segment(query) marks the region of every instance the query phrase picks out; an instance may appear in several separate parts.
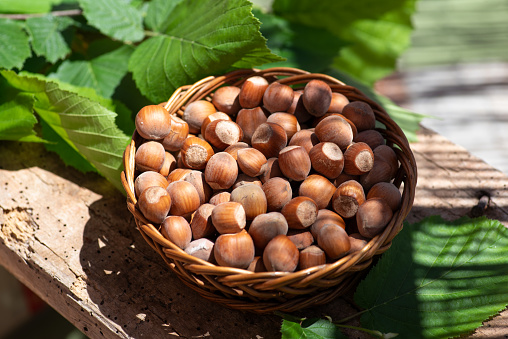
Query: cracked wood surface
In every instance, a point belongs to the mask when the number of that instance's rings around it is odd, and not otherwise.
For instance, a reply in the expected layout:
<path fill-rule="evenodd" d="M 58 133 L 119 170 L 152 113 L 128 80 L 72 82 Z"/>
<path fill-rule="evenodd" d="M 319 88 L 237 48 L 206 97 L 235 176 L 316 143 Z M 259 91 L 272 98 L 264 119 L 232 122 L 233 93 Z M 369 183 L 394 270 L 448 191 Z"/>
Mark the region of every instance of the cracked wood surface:
<path fill-rule="evenodd" d="M 41 145 L 10 142 L 1 142 L 0 150 L 0 264 L 91 338 L 155 338 L 179 336 L 187 338 L 196 337 L 229 338 L 279 338 L 281 319 L 274 315 L 258 315 L 228 309 L 204 299 L 183 284 L 165 267 L 165 263 L 146 243 L 136 229 L 134 222 L 125 205 L 125 198 L 111 185 L 95 174 L 83 174 L 62 164 L 58 157 L 45 151 Z M 419 134 L 419 142 L 412 145 L 418 167 L 419 174 L 415 204 L 408 218 L 408 222 L 416 222 L 427 216 L 439 214 L 448 220 L 469 215 L 481 196 L 487 194 L 491 197 L 485 214 L 508 225 L 508 177 L 444 138 L 425 128 Z M 308 317 L 328 315 L 335 320 L 354 313 L 349 294 L 327 305 L 308 309 L 298 313 Z M 508 315 L 504 311 L 475 332 L 472 338 L 498 338 L 508 333 Z M 365 338 L 363 334 L 351 333 L 356 338 Z"/>

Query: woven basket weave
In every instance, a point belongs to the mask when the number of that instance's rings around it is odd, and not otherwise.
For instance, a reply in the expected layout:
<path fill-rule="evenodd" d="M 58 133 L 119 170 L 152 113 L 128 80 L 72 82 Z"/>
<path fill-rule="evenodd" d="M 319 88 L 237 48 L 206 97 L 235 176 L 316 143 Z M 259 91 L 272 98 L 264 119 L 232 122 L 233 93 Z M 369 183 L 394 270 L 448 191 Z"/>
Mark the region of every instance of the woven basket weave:
<path fill-rule="evenodd" d="M 374 110 L 376 119 L 382 126 L 376 129 L 386 138 L 386 143 L 394 148 L 399 161 L 399 168 L 393 183 L 398 187 L 402 187 L 402 200 L 400 209 L 396 211 L 383 233 L 376 236 L 360 251 L 347 255 L 332 263 L 290 273 L 284 272 L 265 272 L 255 273 L 241 269 L 218 266 L 189 255 L 171 242 L 163 237 L 157 227 L 147 220 L 137 208 L 134 184 L 136 174 L 134 158 L 136 148 L 142 140 L 135 131 L 129 146 L 124 151 L 124 170 L 121 179 L 127 195 L 127 207 L 134 217 L 137 227 L 146 241 L 163 259 L 171 270 L 187 285 L 198 292 L 203 297 L 231 308 L 261 313 L 276 311 L 290 312 L 315 305 L 326 303 L 343 294 L 359 280 L 361 272 L 370 266 L 374 257 L 383 253 L 390 247 L 392 240 L 403 227 L 403 222 L 413 204 L 417 177 L 416 164 L 408 142 L 401 129 L 378 104 L 368 98 L 356 88 L 349 86 L 334 78 L 323 74 L 315 74 L 292 68 L 272 68 L 260 71 L 250 69 L 235 71 L 221 76 L 205 78 L 192 85 L 184 86 L 175 91 L 165 106 L 171 114 L 182 115 L 185 106 L 191 102 L 202 99 L 210 100 L 214 90 L 223 85 L 232 85 L 241 86 L 244 80 L 253 75 L 265 77 L 269 82 L 277 81 L 291 86 L 296 89 L 303 88 L 309 80 L 318 79 L 327 82 L 333 91 L 343 94 L 351 101 L 359 100 L 369 103 Z"/>

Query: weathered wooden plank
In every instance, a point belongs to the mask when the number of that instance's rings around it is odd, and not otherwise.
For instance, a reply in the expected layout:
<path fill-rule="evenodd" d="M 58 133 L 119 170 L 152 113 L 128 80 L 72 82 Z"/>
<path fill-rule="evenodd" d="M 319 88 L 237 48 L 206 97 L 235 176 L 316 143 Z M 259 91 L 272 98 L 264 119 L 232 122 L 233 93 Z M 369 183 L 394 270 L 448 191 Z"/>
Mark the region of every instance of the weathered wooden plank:
<path fill-rule="evenodd" d="M 160 257 L 148 246 L 136 229 L 132 218 L 125 207 L 125 197 L 96 174 L 85 175 L 63 165 L 56 156 L 45 151 L 41 145 L 4 142 L 0 145 L 0 263 L 82 331 L 91 338 L 127 338 L 175 336 L 190 337 L 208 336 L 219 338 L 280 338 L 280 317 L 273 315 L 258 315 L 227 309 L 202 298 L 171 274 Z M 477 204 L 480 191 L 488 191 L 492 198 L 486 214 L 508 224 L 508 194 L 506 190 L 508 178 L 466 151 L 425 128 L 420 134 L 420 142 L 413 145 L 419 171 L 416 201 L 408 220 L 414 222 L 430 215 L 440 214 L 451 219 L 470 213 L 471 208 Z M 355 311 L 347 301 L 352 296 L 348 295 L 343 299 L 338 299 L 326 306 L 312 308 L 299 313 L 309 316 L 329 315 L 334 319 L 339 319 Z M 507 317 L 498 317 L 490 322 L 499 332 L 499 325 L 508 324 Z M 474 335 L 478 338 L 494 337 L 485 326 Z"/>

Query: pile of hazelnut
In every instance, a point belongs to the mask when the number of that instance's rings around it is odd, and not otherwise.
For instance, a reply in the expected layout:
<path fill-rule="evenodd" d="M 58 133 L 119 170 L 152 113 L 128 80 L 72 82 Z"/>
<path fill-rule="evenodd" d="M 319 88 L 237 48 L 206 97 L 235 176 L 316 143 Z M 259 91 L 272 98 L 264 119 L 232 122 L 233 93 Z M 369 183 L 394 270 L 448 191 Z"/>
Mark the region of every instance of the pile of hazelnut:
<path fill-rule="evenodd" d="M 314 79 L 298 90 L 278 82 L 270 83 L 262 76 L 250 76 L 240 86 L 226 85 L 219 88 L 206 99 L 194 101 L 181 108 L 180 114 L 170 115 L 163 104 L 145 106 L 137 114 L 135 121 L 137 134 L 141 137 L 135 155 L 136 174 L 134 184 L 138 207 L 146 219 L 159 228 L 161 234 L 188 254 L 219 265 L 255 271 L 279 271 L 290 272 L 332 262 L 364 247 L 371 238 L 382 232 L 401 203 L 401 192 L 392 182 L 398 169 L 398 160 L 393 148 L 387 145 L 383 136 L 375 128 L 375 115 L 370 105 L 362 101 L 350 101 L 343 95 L 333 91 L 326 82 Z"/>

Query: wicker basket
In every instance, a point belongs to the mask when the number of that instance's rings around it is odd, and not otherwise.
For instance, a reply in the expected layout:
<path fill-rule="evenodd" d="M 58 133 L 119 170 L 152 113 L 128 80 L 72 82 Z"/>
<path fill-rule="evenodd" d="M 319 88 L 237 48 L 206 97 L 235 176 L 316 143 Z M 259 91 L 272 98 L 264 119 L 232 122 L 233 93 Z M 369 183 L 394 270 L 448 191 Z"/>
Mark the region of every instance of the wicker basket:
<path fill-rule="evenodd" d="M 315 305 L 327 303 L 338 296 L 342 295 L 359 280 L 362 272 L 370 266 L 374 257 L 383 253 L 390 247 L 392 240 L 403 227 L 403 222 L 413 204 L 417 177 L 416 164 L 408 142 L 402 131 L 398 126 L 379 105 L 368 98 L 356 88 L 348 86 L 334 78 L 323 74 L 314 74 L 292 68 L 272 68 L 264 70 L 239 70 L 221 76 L 205 78 L 192 85 L 184 86 L 176 90 L 165 106 L 171 114 L 177 114 L 181 116 L 186 104 L 204 98 L 210 100 L 214 90 L 223 85 L 241 85 L 246 78 L 253 75 L 263 76 L 270 82 L 276 81 L 293 86 L 297 90 L 313 79 L 319 79 L 328 83 L 334 92 L 342 93 L 351 101 L 358 100 L 365 101 L 373 107 L 377 120 L 383 127 L 377 129 L 385 138 L 387 144 L 394 147 L 399 161 L 399 169 L 393 182 L 399 188 L 402 184 L 403 189 L 401 206 L 383 232 L 372 239 L 361 251 L 350 254 L 332 263 L 290 273 L 284 272 L 266 272 L 254 273 L 247 270 L 218 266 L 189 255 L 162 236 L 157 227 L 145 219 L 137 207 L 134 190 L 135 170 L 134 156 L 137 145 L 142 141 L 135 131 L 131 142 L 124 152 L 124 172 L 122 172 L 122 182 L 127 194 L 127 205 L 142 235 L 147 242 L 163 259 L 174 273 L 187 285 L 198 292 L 203 297 L 231 308 L 261 313 L 276 311 L 290 312 Z"/>

